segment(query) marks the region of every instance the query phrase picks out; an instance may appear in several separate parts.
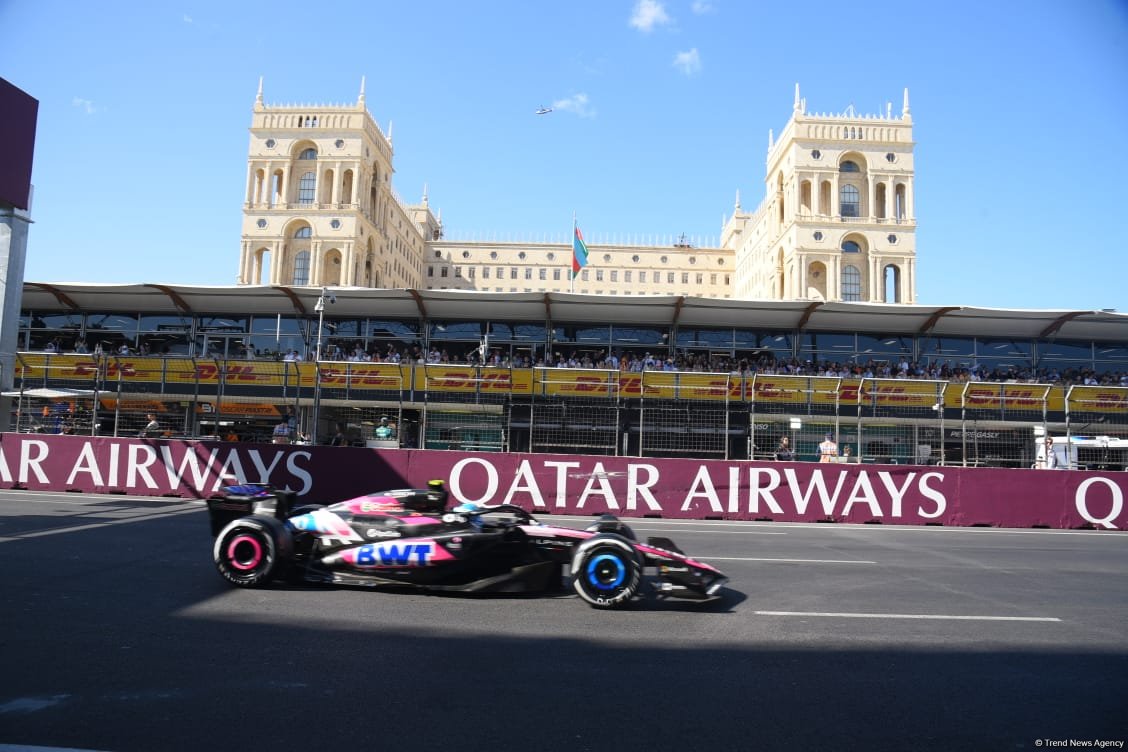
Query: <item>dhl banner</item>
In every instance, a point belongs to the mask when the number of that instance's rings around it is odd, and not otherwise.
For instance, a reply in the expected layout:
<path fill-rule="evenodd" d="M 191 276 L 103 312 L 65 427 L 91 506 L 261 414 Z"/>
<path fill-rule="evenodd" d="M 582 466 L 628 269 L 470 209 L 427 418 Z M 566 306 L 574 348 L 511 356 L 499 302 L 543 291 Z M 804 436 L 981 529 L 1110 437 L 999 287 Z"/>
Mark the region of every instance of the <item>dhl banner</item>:
<path fill-rule="evenodd" d="M 47 377 L 53 380 L 81 381 L 96 382 L 101 374 L 104 383 L 127 381 L 161 383 L 165 361 L 160 358 L 104 358 L 102 363 L 91 355 L 47 355 L 21 354 L 17 361 L 16 376 L 31 379 Z"/>
<path fill-rule="evenodd" d="M 641 397 L 661 399 L 674 399 L 677 395 L 677 374 L 661 372 L 627 372 L 621 374 L 619 379 L 620 397 L 635 398 Z"/>
<path fill-rule="evenodd" d="M 748 379 L 747 398 L 755 402 L 778 403 L 805 403 L 809 397 L 810 388 L 807 377 L 783 376 L 763 376 Z"/>
<path fill-rule="evenodd" d="M 941 397 L 941 389 L 945 386 L 937 382 L 927 382 L 900 380 L 871 380 L 844 380 L 841 389 L 841 404 L 860 404 L 866 406 L 913 408 L 932 410 Z"/>
<path fill-rule="evenodd" d="M 511 394 L 530 394 L 532 389 L 532 373 L 528 370 L 515 370 L 506 368 L 443 366 L 416 366 L 414 384 L 416 391 L 432 391 L 448 393 L 477 393 L 502 395 Z"/>
<path fill-rule="evenodd" d="M 1112 387 L 1092 386 L 1075 386 L 1069 393 L 1069 408 L 1071 412 L 1123 412 L 1128 411 L 1128 389 Z"/>
<path fill-rule="evenodd" d="M 717 374 L 678 374 L 678 395 L 681 399 L 690 400 L 723 401 L 740 401 L 745 399 L 744 388 L 746 380 L 738 376 L 728 376 Z M 746 381 L 751 384 L 751 378 Z"/>
<path fill-rule="evenodd" d="M 321 364 L 319 377 L 322 389 L 361 390 L 403 391 L 411 382 L 411 366 L 406 364 L 354 363 Z M 305 374 L 303 370 L 303 386 L 313 386 L 313 372 L 307 385 L 305 381 Z"/>
<path fill-rule="evenodd" d="M 620 375 L 619 371 L 563 369 L 537 369 L 535 373 L 537 394 L 547 396 L 576 397 L 593 397 L 612 398 L 616 396 L 619 389 Z"/>
<path fill-rule="evenodd" d="M 975 382 L 970 384 L 948 384 L 945 393 L 945 405 L 950 408 L 965 407 L 969 409 L 1042 412 L 1044 403 L 1047 410 L 1064 410 L 1064 391 L 1059 387 L 1049 387 L 1039 384 L 1019 384 L 984 382 Z"/>
<path fill-rule="evenodd" d="M 170 368 L 168 379 L 171 384 L 183 384 L 198 383 L 207 385 L 218 384 L 221 380 L 228 385 L 276 387 L 293 386 L 297 383 L 299 372 L 299 363 L 266 361 L 217 361 L 201 360 L 178 363 L 179 368 L 174 371 Z"/>
<path fill-rule="evenodd" d="M 462 366 L 367 363 L 321 363 L 291 362 L 128 357 L 21 353 L 16 360 L 15 377 L 26 384 L 86 385 L 112 391 L 115 382 L 165 384 L 171 391 L 182 392 L 191 387 L 224 385 L 313 389 L 319 381 L 323 388 L 344 390 L 359 396 L 365 391 L 398 391 L 505 394 L 567 397 L 679 399 L 724 402 L 743 401 L 772 404 L 861 405 L 894 408 L 929 409 L 937 403 L 938 388 L 943 387 L 943 404 L 949 409 L 1040 411 L 1044 400 L 1047 411 L 1060 412 L 1066 410 L 1066 387 L 1037 384 L 977 382 L 971 384 L 891 379 L 855 379 L 761 374 L 754 377 L 678 372 L 626 372 L 592 369 L 514 369 Z M 1069 392 L 1069 411 L 1118 413 L 1128 410 L 1128 390 L 1119 387 L 1075 386 Z"/>

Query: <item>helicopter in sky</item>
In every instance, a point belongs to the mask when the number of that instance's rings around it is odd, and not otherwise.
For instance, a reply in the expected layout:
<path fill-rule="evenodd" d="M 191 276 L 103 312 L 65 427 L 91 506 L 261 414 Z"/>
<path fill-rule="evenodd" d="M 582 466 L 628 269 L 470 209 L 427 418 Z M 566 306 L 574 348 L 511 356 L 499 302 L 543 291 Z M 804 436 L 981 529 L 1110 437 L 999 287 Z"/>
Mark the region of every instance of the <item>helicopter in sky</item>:
<path fill-rule="evenodd" d="M 550 107 L 546 107 L 542 106 L 535 111 L 535 114 L 540 115 L 544 115 L 552 112 L 554 110 Z"/>

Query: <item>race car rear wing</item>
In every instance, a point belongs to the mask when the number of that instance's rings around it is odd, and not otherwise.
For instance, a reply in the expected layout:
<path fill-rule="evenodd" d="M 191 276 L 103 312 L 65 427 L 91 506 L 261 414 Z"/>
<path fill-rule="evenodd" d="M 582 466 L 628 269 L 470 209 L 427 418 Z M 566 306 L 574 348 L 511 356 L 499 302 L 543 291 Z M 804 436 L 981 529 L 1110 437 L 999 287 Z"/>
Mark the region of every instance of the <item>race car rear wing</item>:
<path fill-rule="evenodd" d="M 289 491 L 278 490 L 267 484 L 243 484 L 222 488 L 221 495 L 207 499 L 212 537 L 217 536 L 222 529 L 235 519 L 251 515 L 272 516 L 280 521 L 288 518 L 296 500 L 296 493 Z"/>

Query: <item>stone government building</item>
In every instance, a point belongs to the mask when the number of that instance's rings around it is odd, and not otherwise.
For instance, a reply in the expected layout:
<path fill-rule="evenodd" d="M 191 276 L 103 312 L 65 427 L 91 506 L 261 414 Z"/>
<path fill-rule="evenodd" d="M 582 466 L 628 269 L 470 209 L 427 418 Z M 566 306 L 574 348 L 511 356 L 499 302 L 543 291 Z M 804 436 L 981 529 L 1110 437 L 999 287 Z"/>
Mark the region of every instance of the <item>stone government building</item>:
<path fill-rule="evenodd" d="M 740 195 L 722 227 L 719 248 L 694 247 L 684 240 L 668 245 L 589 244 L 590 263 L 571 287 L 568 275 L 572 248 L 568 244 L 446 240 L 440 214 L 432 212 L 425 190 L 420 204 L 406 205 L 394 191 L 391 125 L 385 135 L 367 110 L 363 81 L 355 105 L 266 105 L 260 83 L 253 110 L 238 283 L 242 285 L 343 286 L 507 292 L 569 292 L 611 295 L 672 295 L 712 298 L 916 303 L 912 122 L 907 88 L 899 118 L 888 104 L 885 114 L 809 113 L 796 85 L 792 115 L 778 138 L 769 133 L 763 202 L 751 213 L 741 208 Z"/>

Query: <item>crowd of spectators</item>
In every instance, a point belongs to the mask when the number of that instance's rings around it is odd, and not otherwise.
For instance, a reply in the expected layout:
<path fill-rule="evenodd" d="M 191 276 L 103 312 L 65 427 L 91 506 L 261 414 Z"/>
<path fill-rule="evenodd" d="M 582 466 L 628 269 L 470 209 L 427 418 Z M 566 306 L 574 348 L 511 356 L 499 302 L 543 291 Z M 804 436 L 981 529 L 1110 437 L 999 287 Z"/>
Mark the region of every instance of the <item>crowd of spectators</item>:
<path fill-rule="evenodd" d="M 367 350 L 357 343 L 348 353 L 337 344 L 327 348 L 323 359 L 355 362 L 412 363 L 442 365 L 480 365 L 509 368 L 546 367 L 617 370 L 627 372 L 660 371 L 677 372 L 722 373 L 736 376 L 771 375 L 810 376 L 853 379 L 866 378 L 936 380 L 960 383 L 970 382 L 1074 384 L 1128 387 L 1128 371 L 1111 371 L 1100 373 L 1090 369 L 1065 368 L 999 367 L 936 361 L 925 363 L 905 359 L 871 360 L 864 363 L 845 363 L 822 360 L 780 359 L 767 353 L 755 358 L 742 358 L 704 353 L 680 352 L 673 356 L 649 351 L 609 350 L 599 351 L 568 349 L 538 355 L 535 359 L 530 355 L 510 354 L 498 348 L 490 349 L 483 360 L 480 348 L 453 350 L 436 347 L 427 350 L 419 346 L 401 349 L 389 344 L 385 351 Z"/>
<path fill-rule="evenodd" d="M 779 375 L 860 379 L 867 378 L 927 380 L 955 382 L 1029 383 L 1128 387 L 1128 371 L 1096 371 L 1091 369 L 1019 366 L 1012 365 L 988 367 L 984 364 L 934 360 L 928 362 L 910 361 L 904 358 L 874 359 L 861 363 L 791 358 L 782 360 L 770 353 L 744 358 L 702 352 L 680 351 L 673 355 L 661 352 L 617 349 L 595 351 L 570 348 L 548 352 L 538 349 L 536 357 L 493 347 L 483 354 L 482 348 L 453 343 L 450 348 L 435 345 L 428 349 L 419 344 L 408 346 L 389 343 L 382 347 L 355 342 L 329 341 L 322 349 L 322 360 L 343 362 L 404 363 L 459 366 L 464 365 L 515 368 L 546 367 L 619 370 L 625 372 L 662 371 L 730 374 L 734 376 Z M 81 340 L 69 352 L 82 353 L 146 356 L 152 354 L 144 343 L 136 351 L 125 344 L 104 354 L 100 343 L 91 352 Z M 316 353 L 289 349 L 279 354 L 247 352 L 245 358 L 299 361 L 316 358 Z M 66 352 L 57 337 L 46 345 L 45 352 Z"/>

